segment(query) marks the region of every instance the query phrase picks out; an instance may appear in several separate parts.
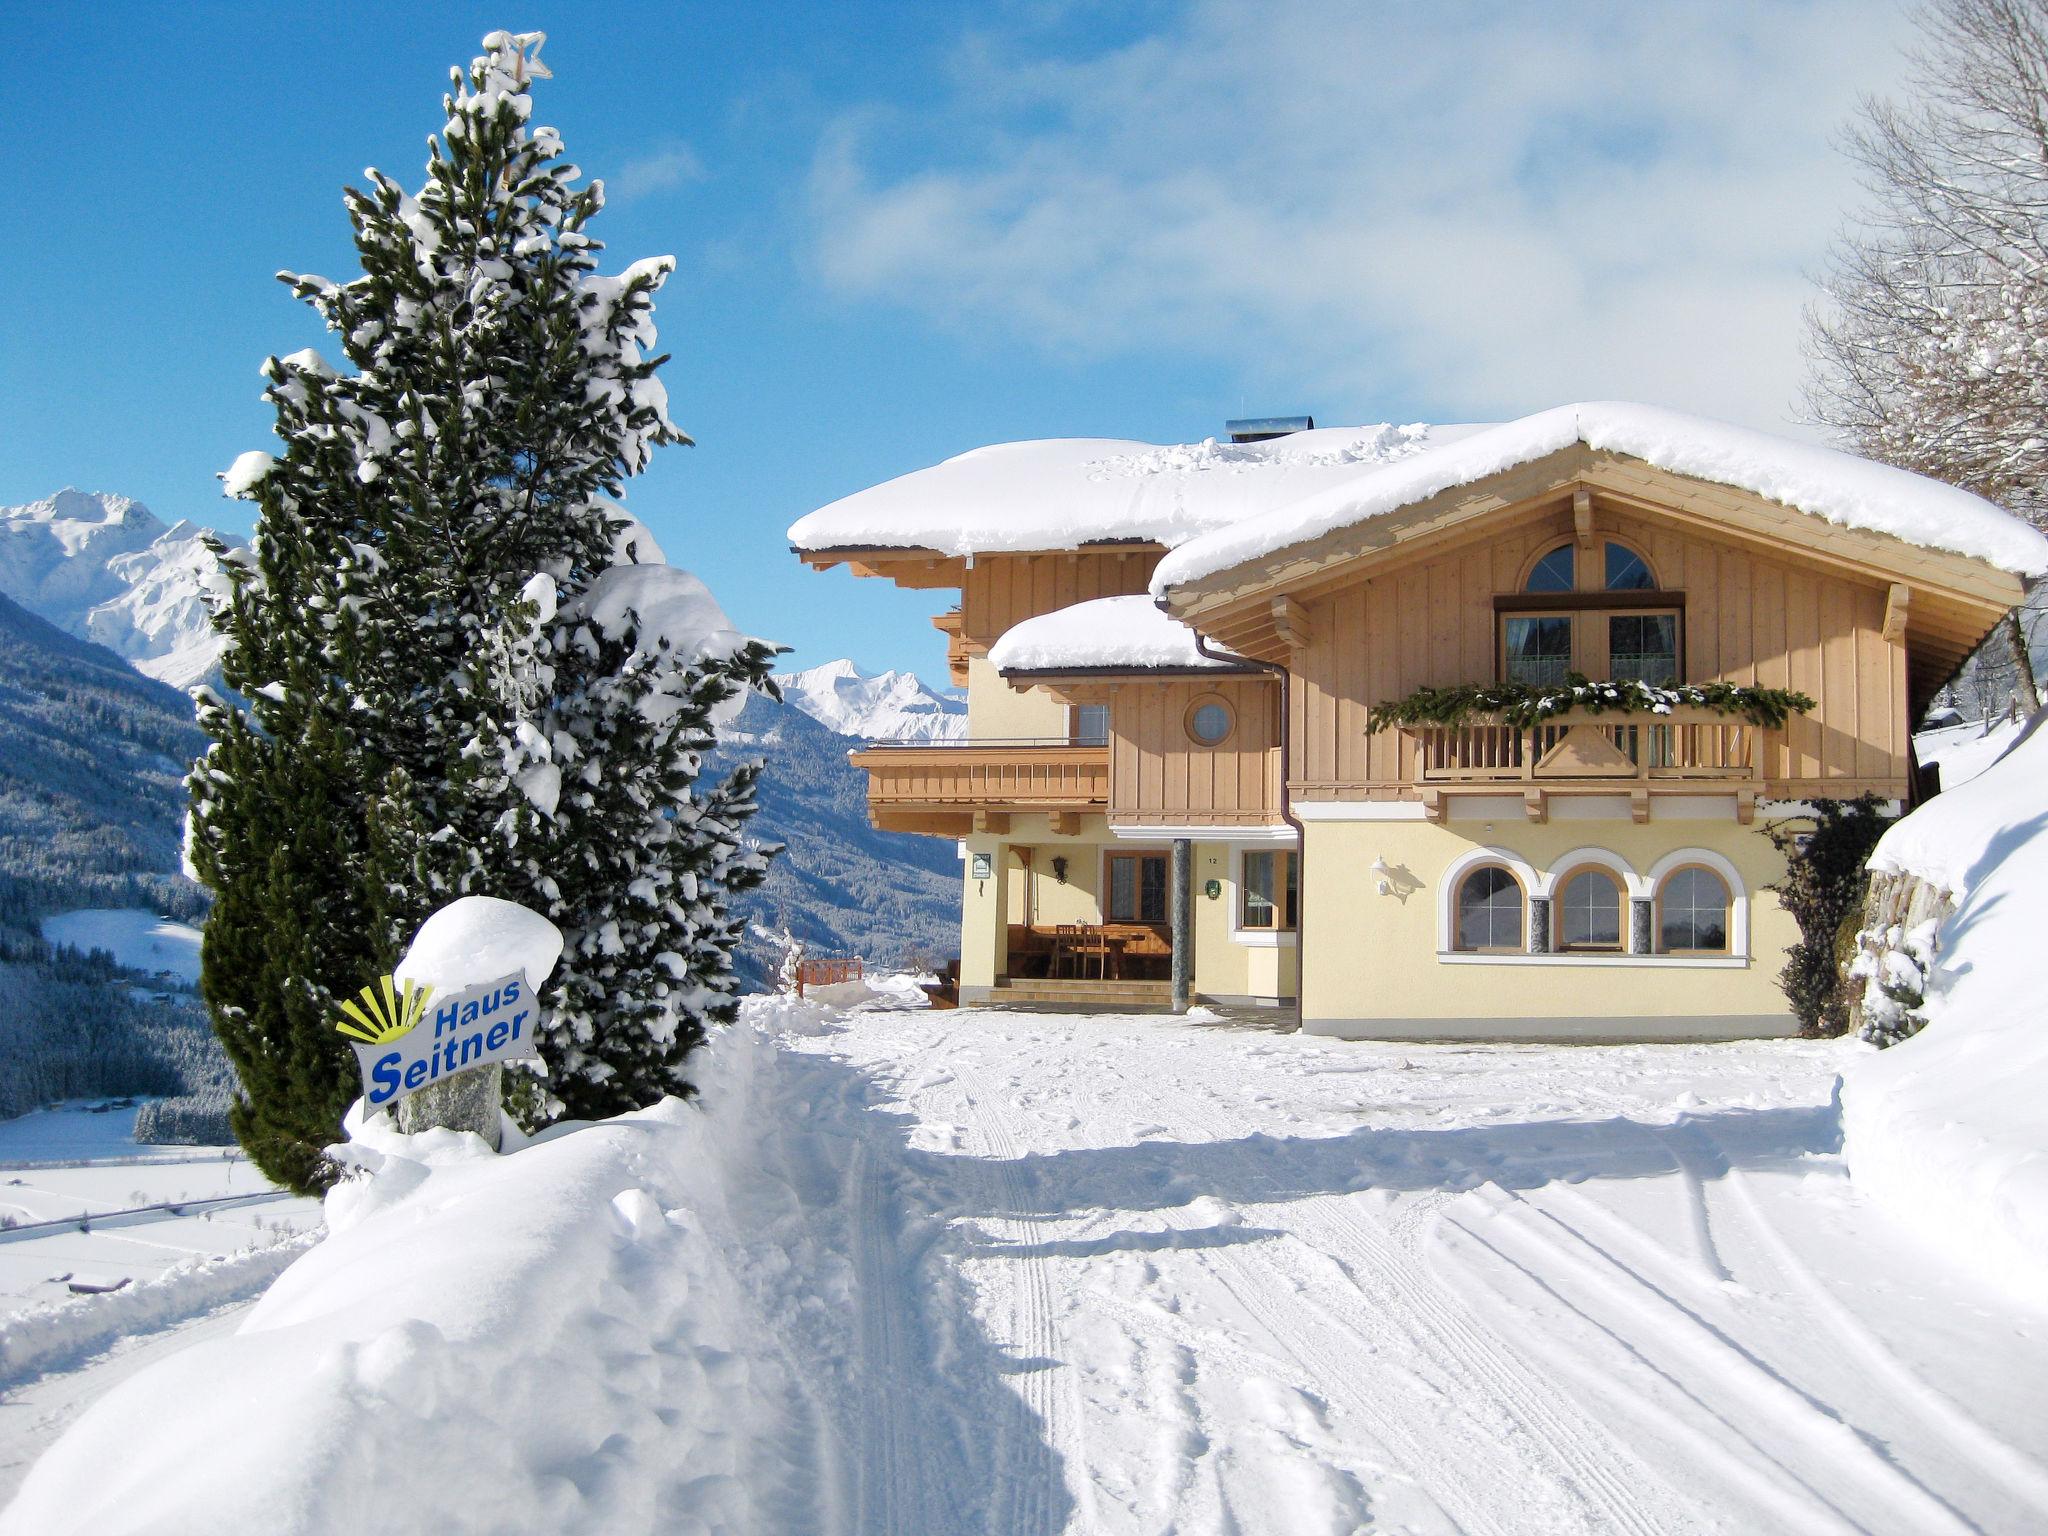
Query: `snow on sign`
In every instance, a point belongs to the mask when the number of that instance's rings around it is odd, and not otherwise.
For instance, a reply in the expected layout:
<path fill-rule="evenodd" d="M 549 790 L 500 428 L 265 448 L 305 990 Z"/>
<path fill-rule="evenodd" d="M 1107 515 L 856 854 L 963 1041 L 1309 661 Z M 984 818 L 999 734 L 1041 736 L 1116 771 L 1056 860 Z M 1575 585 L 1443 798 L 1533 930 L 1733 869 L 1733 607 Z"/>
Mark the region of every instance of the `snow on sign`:
<path fill-rule="evenodd" d="M 411 980 L 398 985 L 390 975 L 341 1005 L 346 1018 L 335 1027 L 350 1040 L 361 1070 L 366 1107 L 380 1110 L 458 1071 L 516 1058 L 536 1056 L 533 998 L 524 973 L 516 970 L 502 977 L 444 996 Z"/>

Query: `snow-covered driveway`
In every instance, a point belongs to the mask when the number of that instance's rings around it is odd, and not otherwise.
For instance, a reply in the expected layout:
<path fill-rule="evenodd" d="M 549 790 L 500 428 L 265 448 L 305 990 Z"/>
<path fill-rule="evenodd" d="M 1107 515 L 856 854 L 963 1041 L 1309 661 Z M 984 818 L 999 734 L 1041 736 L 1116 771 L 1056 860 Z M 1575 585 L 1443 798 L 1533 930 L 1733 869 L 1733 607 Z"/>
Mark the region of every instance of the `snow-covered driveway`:
<path fill-rule="evenodd" d="M 777 1072 L 809 1129 L 782 1153 L 821 1244 L 850 1254 L 840 1340 L 828 1311 L 793 1325 L 788 1347 L 837 1357 L 814 1377 L 823 1454 L 814 1491 L 824 1527 L 872 1532 L 1492 1532 L 2019 1532 L 2048 1520 L 2048 1314 L 1981 1290 L 1861 1205 L 1842 1168 L 1830 1088 L 1843 1045 L 1795 1042 L 1639 1048 L 1388 1046 L 1154 1019 L 877 1009 L 845 1014 L 819 1035 L 783 1034 Z"/>

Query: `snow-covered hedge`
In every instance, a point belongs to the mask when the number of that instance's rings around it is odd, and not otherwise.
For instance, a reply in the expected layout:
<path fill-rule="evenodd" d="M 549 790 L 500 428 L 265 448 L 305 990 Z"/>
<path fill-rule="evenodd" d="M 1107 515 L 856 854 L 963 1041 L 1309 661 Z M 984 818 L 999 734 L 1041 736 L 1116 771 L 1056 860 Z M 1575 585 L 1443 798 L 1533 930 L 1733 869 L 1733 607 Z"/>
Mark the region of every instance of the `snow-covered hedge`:
<path fill-rule="evenodd" d="M 357 1131 L 349 1155 L 364 1171 L 327 1196 L 328 1236 L 281 1275 L 236 1334 L 203 1341 L 125 1381 L 92 1407 L 34 1468 L 0 1530 L 50 1536 L 66 1533 L 470 1531 L 727 1531 L 765 1528 L 748 1504 L 749 1461 L 787 1387 L 739 1265 L 768 1220 L 761 1209 L 736 1215 L 727 1202 L 780 1117 L 750 1105 L 765 1049 L 751 1026 L 728 1029 L 697 1060 L 705 1107 L 674 1101 L 595 1124 L 554 1129 L 512 1155 L 491 1155 L 477 1138 L 443 1130 L 403 1137 L 381 1116 Z"/>
<path fill-rule="evenodd" d="M 2048 730 L 2035 729 L 1981 776 L 1932 800 L 1887 832 L 1870 859 L 1874 873 L 1913 876 L 1953 898 L 1957 906 L 1935 934 L 1935 955 L 1929 962 L 1922 934 L 1913 968 L 1925 973 L 1924 1028 L 1888 1050 L 1857 1061 L 1844 1076 L 1843 1105 L 1847 1155 L 1857 1184 L 1903 1221 L 1995 1280 L 2036 1298 L 2048 1293 L 2048 1028 L 2044 1004 L 2043 937 L 2048 934 Z M 1915 979 L 1900 970 L 1889 978 L 1904 992 Z"/>

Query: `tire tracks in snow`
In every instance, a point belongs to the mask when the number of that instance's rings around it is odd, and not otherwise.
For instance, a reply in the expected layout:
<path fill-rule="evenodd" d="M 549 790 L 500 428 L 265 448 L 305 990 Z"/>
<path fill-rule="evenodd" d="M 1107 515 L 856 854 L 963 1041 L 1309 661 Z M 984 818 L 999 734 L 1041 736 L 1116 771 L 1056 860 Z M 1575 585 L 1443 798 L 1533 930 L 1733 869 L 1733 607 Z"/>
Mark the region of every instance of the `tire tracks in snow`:
<path fill-rule="evenodd" d="M 1720 1457 L 1723 1473 L 1800 1529 L 1868 1529 L 1851 1508 L 1893 1510 L 1909 1518 L 1913 1531 L 1963 1533 L 1977 1528 L 1895 1459 L 1883 1441 L 1746 1341 L 1733 1298 L 1752 1289 L 1730 1279 L 1709 1232 L 1689 1263 L 1569 1186 L 1545 1186 L 1545 1205 L 1490 1183 L 1472 1196 L 1490 1212 L 1489 1233 L 1452 1210 L 1445 1216 L 1464 1236 L 1522 1274 L 1686 1400 L 1724 1436 L 1741 1444 L 1746 1465 L 1737 1472 Z M 1696 1245 L 1709 1227 L 1704 1176 L 1719 1153 L 1690 1141 L 1683 1127 L 1663 1138 L 1688 1175 L 1700 1207 L 1691 1224 Z M 1638 1407 L 1646 1406 L 1642 1391 L 1623 1385 L 1621 1371 L 1602 1374 L 1601 1386 L 1624 1390 Z M 1569 1206 L 1588 1230 L 1565 1221 L 1551 1205 Z M 1699 1446 L 1701 1424 L 1686 1425 L 1685 1443 Z M 1808 1451 L 1793 1464 L 1782 1453 L 1788 1444 Z"/>
<path fill-rule="evenodd" d="M 1604 1529 L 1655 1536 L 1673 1529 L 1643 1495 L 1660 1481 L 1500 1341 L 1439 1296 L 1425 1272 L 1420 1239 L 1430 1217 L 1415 1206 L 1439 1204 L 1451 1197 L 1405 1196 L 1383 1222 L 1361 1218 L 1347 1197 L 1273 1190 L 1271 1200 L 1309 1262 L 1288 1262 L 1283 1242 L 1207 1249 L 1204 1264 L 1294 1375 L 1367 1427 L 1395 1464 L 1462 1530 L 1514 1536 L 1533 1529 L 1531 1474 L 1545 1483 L 1543 1527 Z M 1222 1107 L 1229 1101 L 1205 1082 L 1188 1087 L 1168 1076 L 1140 1081 L 1104 1054 L 1088 1057 L 1098 1115 L 1149 1118 L 1219 1139 L 1242 1138 L 1268 1129 Z M 1442 1385 L 1424 1382 L 1429 1403 L 1391 1404 L 1342 1365 L 1386 1360 L 1406 1351 L 1445 1375 Z M 1448 1431 L 1475 1400 L 1490 1408 L 1496 1421 L 1455 1434 L 1455 1446 L 1416 1433 L 1404 1408 L 1418 1408 Z M 1445 1479 L 1440 1471 L 1472 1459 L 1497 1461 L 1491 1476 Z M 1180 1231 L 1200 1230 L 1203 1223 L 1183 1208 L 1160 1207 L 1150 1213 Z M 1339 1291 L 1314 1275 L 1319 1257 L 1342 1277 Z M 1136 1101 L 1116 1104 L 1102 1092 L 1111 1077 Z M 1479 1494 L 1509 1491 L 1510 1504 Z"/>

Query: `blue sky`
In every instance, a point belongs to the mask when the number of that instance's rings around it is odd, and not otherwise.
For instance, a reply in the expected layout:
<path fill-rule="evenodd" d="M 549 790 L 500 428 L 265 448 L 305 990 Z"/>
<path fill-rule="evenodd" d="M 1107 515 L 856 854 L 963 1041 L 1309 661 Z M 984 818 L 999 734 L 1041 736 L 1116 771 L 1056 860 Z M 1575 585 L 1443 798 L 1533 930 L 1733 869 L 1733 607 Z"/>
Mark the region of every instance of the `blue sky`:
<path fill-rule="evenodd" d="M 676 561 L 705 575 L 741 625 L 796 646 L 795 666 L 840 656 L 943 676 L 940 642 L 925 623 L 945 597 L 804 572 L 787 556 L 783 529 L 812 506 L 983 443 L 1056 434 L 1195 441 L 1235 414 L 1311 411 L 1322 423 L 1492 419 L 1576 398 L 1622 395 L 1796 431 L 1800 307 L 1856 187 L 1830 140 L 1863 93 L 1897 88 L 1907 24 L 1888 0 L 1632 5 L 1185 4 L 798 5 L 727 5 L 43 5 L 0 8 L 0 120 L 9 123 L 14 217 L 0 252 L 0 504 L 74 485 L 135 495 L 166 517 L 246 527 L 211 477 L 245 448 L 269 446 L 259 362 L 326 338 L 270 274 L 353 271 L 339 191 L 371 164 L 415 185 L 448 71 L 497 25 L 549 32 L 536 112 L 613 195 L 599 226 L 613 266 L 666 251 L 680 263 L 658 310 L 673 415 L 700 446 L 666 450 L 628 496 Z"/>

